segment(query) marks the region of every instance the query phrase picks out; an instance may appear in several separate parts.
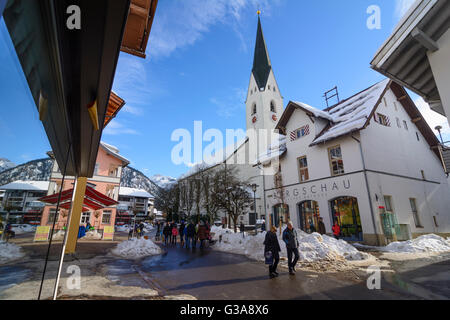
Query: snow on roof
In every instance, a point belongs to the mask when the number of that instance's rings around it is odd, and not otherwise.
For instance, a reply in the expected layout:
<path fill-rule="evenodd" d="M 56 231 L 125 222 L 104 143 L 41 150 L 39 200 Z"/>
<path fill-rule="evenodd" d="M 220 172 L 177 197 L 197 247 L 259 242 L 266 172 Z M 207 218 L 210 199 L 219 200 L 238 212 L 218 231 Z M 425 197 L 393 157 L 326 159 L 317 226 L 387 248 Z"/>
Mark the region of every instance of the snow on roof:
<path fill-rule="evenodd" d="M 341 136 L 357 130 L 363 129 L 367 122 L 374 108 L 381 98 L 390 82 L 390 79 L 386 79 L 363 91 L 348 99 L 341 102 L 325 111 L 332 119 L 330 126 L 319 135 L 316 138 L 311 145 L 315 145 Z"/>
<path fill-rule="evenodd" d="M 297 105 L 307 111 L 313 114 L 314 114 L 315 117 L 318 117 L 323 118 L 330 121 L 331 121 L 335 120 L 325 111 L 320 110 L 304 103 L 300 102 L 293 102 Z"/>
<path fill-rule="evenodd" d="M 125 187 L 120 187 L 119 191 L 119 195 L 122 196 L 136 197 L 143 198 L 153 198 L 153 196 L 149 193 L 147 191 L 140 189 Z"/>
<path fill-rule="evenodd" d="M 261 164 L 266 165 L 270 164 L 270 162 L 281 157 L 287 150 L 286 145 L 286 137 L 282 135 L 278 135 L 278 139 L 272 143 L 269 149 L 264 153 L 260 155 L 259 156 L 256 161 L 256 164 Z"/>
<path fill-rule="evenodd" d="M 114 156 L 118 158 L 124 162 L 128 165 L 130 162 L 130 161 L 121 155 L 119 154 L 119 150 L 117 147 L 107 144 L 103 142 L 100 142 L 100 145 L 108 152 Z"/>
<path fill-rule="evenodd" d="M 0 187 L 1 190 L 17 190 L 36 191 L 47 191 L 49 186 L 49 181 L 28 181 L 18 180 L 11 183 L 1 186 Z"/>

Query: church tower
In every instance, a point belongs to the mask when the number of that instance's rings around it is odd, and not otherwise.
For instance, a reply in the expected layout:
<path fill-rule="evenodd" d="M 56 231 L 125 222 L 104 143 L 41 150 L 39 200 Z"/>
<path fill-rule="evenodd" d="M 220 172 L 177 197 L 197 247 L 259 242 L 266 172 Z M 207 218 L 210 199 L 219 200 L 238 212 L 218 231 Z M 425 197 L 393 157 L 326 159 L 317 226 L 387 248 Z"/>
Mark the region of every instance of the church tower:
<path fill-rule="evenodd" d="M 251 75 L 246 104 L 247 130 L 254 129 L 258 130 L 260 129 L 273 130 L 278 122 L 283 112 L 283 98 L 275 78 L 267 48 L 262 29 L 260 18 L 258 14 L 258 24 L 255 49 L 253 67 Z"/>

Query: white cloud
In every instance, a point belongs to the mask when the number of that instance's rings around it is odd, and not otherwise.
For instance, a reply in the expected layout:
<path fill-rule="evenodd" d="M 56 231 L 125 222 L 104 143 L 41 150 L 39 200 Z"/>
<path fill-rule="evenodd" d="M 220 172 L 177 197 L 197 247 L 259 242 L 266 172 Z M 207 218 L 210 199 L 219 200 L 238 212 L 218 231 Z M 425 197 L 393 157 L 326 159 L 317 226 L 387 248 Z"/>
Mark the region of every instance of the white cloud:
<path fill-rule="evenodd" d="M 240 88 L 235 88 L 231 90 L 232 93 L 225 97 L 219 99 L 219 98 L 214 97 L 210 99 L 210 103 L 216 106 L 216 112 L 220 117 L 228 119 L 237 114 L 240 115 L 242 114 L 242 109 L 245 108 L 245 101 L 247 92 L 248 91 Z"/>
<path fill-rule="evenodd" d="M 140 133 L 133 129 L 128 128 L 116 120 L 112 120 L 108 125 L 103 131 L 103 134 L 108 135 L 121 135 L 125 134 L 132 135 L 140 135 L 138 134 Z"/>
<path fill-rule="evenodd" d="M 269 16 L 273 4 L 277 5 L 281 0 L 191 0 L 189 1 L 181 0 L 166 2 L 164 8 L 157 12 L 149 40 L 148 53 L 151 57 L 163 57 L 168 56 L 176 50 L 193 44 L 209 31 L 212 26 L 219 24 L 225 24 L 230 26 L 237 34 L 239 38 L 242 38 L 239 28 L 243 14 L 248 10 L 253 10 L 256 17 L 256 10 L 261 9 L 264 15 Z"/>
<path fill-rule="evenodd" d="M 437 132 L 435 129 L 436 126 L 440 126 L 443 128 L 441 132 L 445 141 L 450 141 L 450 127 L 447 118 L 433 111 L 426 102 L 421 98 L 415 99 L 415 103 L 421 113 L 432 130 L 437 134 Z"/>
<path fill-rule="evenodd" d="M 400 20 L 407 12 L 410 8 L 415 2 L 417 0 L 396 0 L 396 4 L 395 15 L 398 20 Z"/>
<path fill-rule="evenodd" d="M 143 114 L 143 110 L 140 108 L 134 107 L 130 105 L 126 104 L 123 108 L 122 111 L 128 113 L 139 116 Z"/>

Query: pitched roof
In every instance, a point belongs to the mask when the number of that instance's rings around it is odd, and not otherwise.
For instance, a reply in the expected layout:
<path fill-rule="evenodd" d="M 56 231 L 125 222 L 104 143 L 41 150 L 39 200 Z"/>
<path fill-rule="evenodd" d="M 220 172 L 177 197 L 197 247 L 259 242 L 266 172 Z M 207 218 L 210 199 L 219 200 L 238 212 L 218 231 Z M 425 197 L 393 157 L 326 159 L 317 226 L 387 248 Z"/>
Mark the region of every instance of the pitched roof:
<path fill-rule="evenodd" d="M 119 149 L 111 145 L 107 144 L 103 142 L 100 142 L 100 146 L 109 154 L 121 160 L 124 164 L 124 166 L 127 166 L 130 162 L 130 161 L 119 154 Z"/>
<path fill-rule="evenodd" d="M 153 196 L 151 194 L 144 190 L 140 189 L 125 187 L 120 187 L 119 191 L 119 195 L 121 196 L 125 196 L 143 198 L 153 198 Z"/>
<path fill-rule="evenodd" d="M 253 67 L 252 72 L 254 76 L 257 83 L 259 89 L 266 87 L 270 72 L 272 68 L 271 65 L 270 59 L 267 48 L 262 29 L 260 18 L 258 16 L 258 27 L 256 41 Z"/>
<path fill-rule="evenodd" d="M 0 190 L 17 190 L 36 191 L 47 191 L 49 186 L 49 181 L 26 181 L 18 180 L 2 186 L 0 186 Z"/>
<path fill-rule="evenodd" d="M 323 111 L 331 117 L 330 125 L 317 136 L 316 137 L 311 145 L 314 145 L 326 142 L 330 140 L 362 129 L 366 126 L 374 108 L 378 105 L 388 88 L 391 81 L 386 79 L 359 93 Z"/>

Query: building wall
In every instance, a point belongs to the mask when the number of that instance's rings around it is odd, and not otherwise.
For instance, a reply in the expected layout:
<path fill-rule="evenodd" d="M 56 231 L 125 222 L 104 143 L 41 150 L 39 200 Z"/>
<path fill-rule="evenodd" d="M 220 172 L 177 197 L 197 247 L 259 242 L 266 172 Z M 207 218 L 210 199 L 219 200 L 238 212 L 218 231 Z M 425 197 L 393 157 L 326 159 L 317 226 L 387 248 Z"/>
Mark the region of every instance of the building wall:
<path fill-rule="evenodd" d="M 331 231 L 332 219 L 331 201 L 339 197 L 357 197 L 363 233 L 363 241 L 369 244 L 386 243 L 382 226 L 380 207 L 385 207 L 384 196 L 391 196 L 395 214 L 399 224 L 409 224 L 412 237 L 427 233 L 437 233 L 447 236 L 450 226 L 450 200 L 449 187 L 441 163 L 418 130 L 392 92 L 388 91 L 377 112 L 390 117 L 391 127 L 382 126 L 372 119 L 369 126 L 359 133 L 335 139 L 324 144 L 309 147 L 315 136 L 323 127 L 321 120 L 311 118 L 302 110 L 295 110 L 286 127 L 287 137 L 287 151 L 280 161 L 283 186 L 282 190 L 285 203 L 289 206 L 290 218 L 296 227 L 300 227 L 299 211 L 298 204 L 308 200 L 317 202 L 328 233 Z M 344 165 L 345 174 L 336 177 L 332 177 L 327 149 L 340 144 Z M 274 206 L 281 203 L 280 190 L 275 189 L 274 179 L 266 179 L 266 210 L 274 212 Z M 298 157 L 307 156 L 309 177 L 308 182 L 300 183 Z M 290 142 L 289 133 L 305 125 L 310 125 L 310 135 Z M 420 218 L 423 228 L 416 228 L 408 198 L 416 198 Z M 360 142 L 363 153 L 366 171 L 361 157 Z M 397 128 L 397 116 L 401 122 L 401 128 Z M 408 130 L 404 129 L 403 120 L 407 121 Z M 434 226 L 434 215 L 439 227 Z M 422 169 L 426 179 L 422 179 Z M 396 110 L 394 102 L 398 105 Z"/>
<path fill-rule="evenodd" d="M 450 65 L 449 61 L 450 53 L 450 30 L 449 28 L 445 34 L 437 41 L 439 48 L 439 50 L 435 52 L 429 52 L 428 55 L 429 60 L 433 73 L 439 92 L 445 113 L 448 119 L 450 125 Z"/>
<path fill-rule="evenodd" d="M 106 195 L 108 188 L 112 187 L 115 188 L 111 197 L 118 202 L 122 161 L 106 153 L 107 152 L 100 146 L 97 157 L 98 171 L 92 178 L 88 179 L 88 184 L 95 184 L 95 190 Z M 96 212 L 94 210 L 90 210 L 90 224 L 98 230 L 103 230 L 105 226 L 114 226 L 117 210 L 115 206 L 98 210 L 99 214 L 97 219 L 95 216 Z M 54 194 L 59 192 L 57 185 L 60 185 L 62 181 L 62 176 L 55 160 L 49 186 L 48 195 Z M 52 222 L 48 223 L 50 209 L 56 209 L 56 206 L 52 205 L 47 205 L 44 209 L 41 221 L 41 225 L 52 225 Z M 66 177 L 62 190 L 73 189 L 75 181 L 74 177 Z M 60 214 L 56 225 L 56 229 L 61 229 L 67 224 L 67 216 L 63 218 Z M 109 224 L 102 224 L 103 211 L 111 211 L 111 219 Z M 119 168 L 117 175 L 109 176 L 111 168 Z"/>

